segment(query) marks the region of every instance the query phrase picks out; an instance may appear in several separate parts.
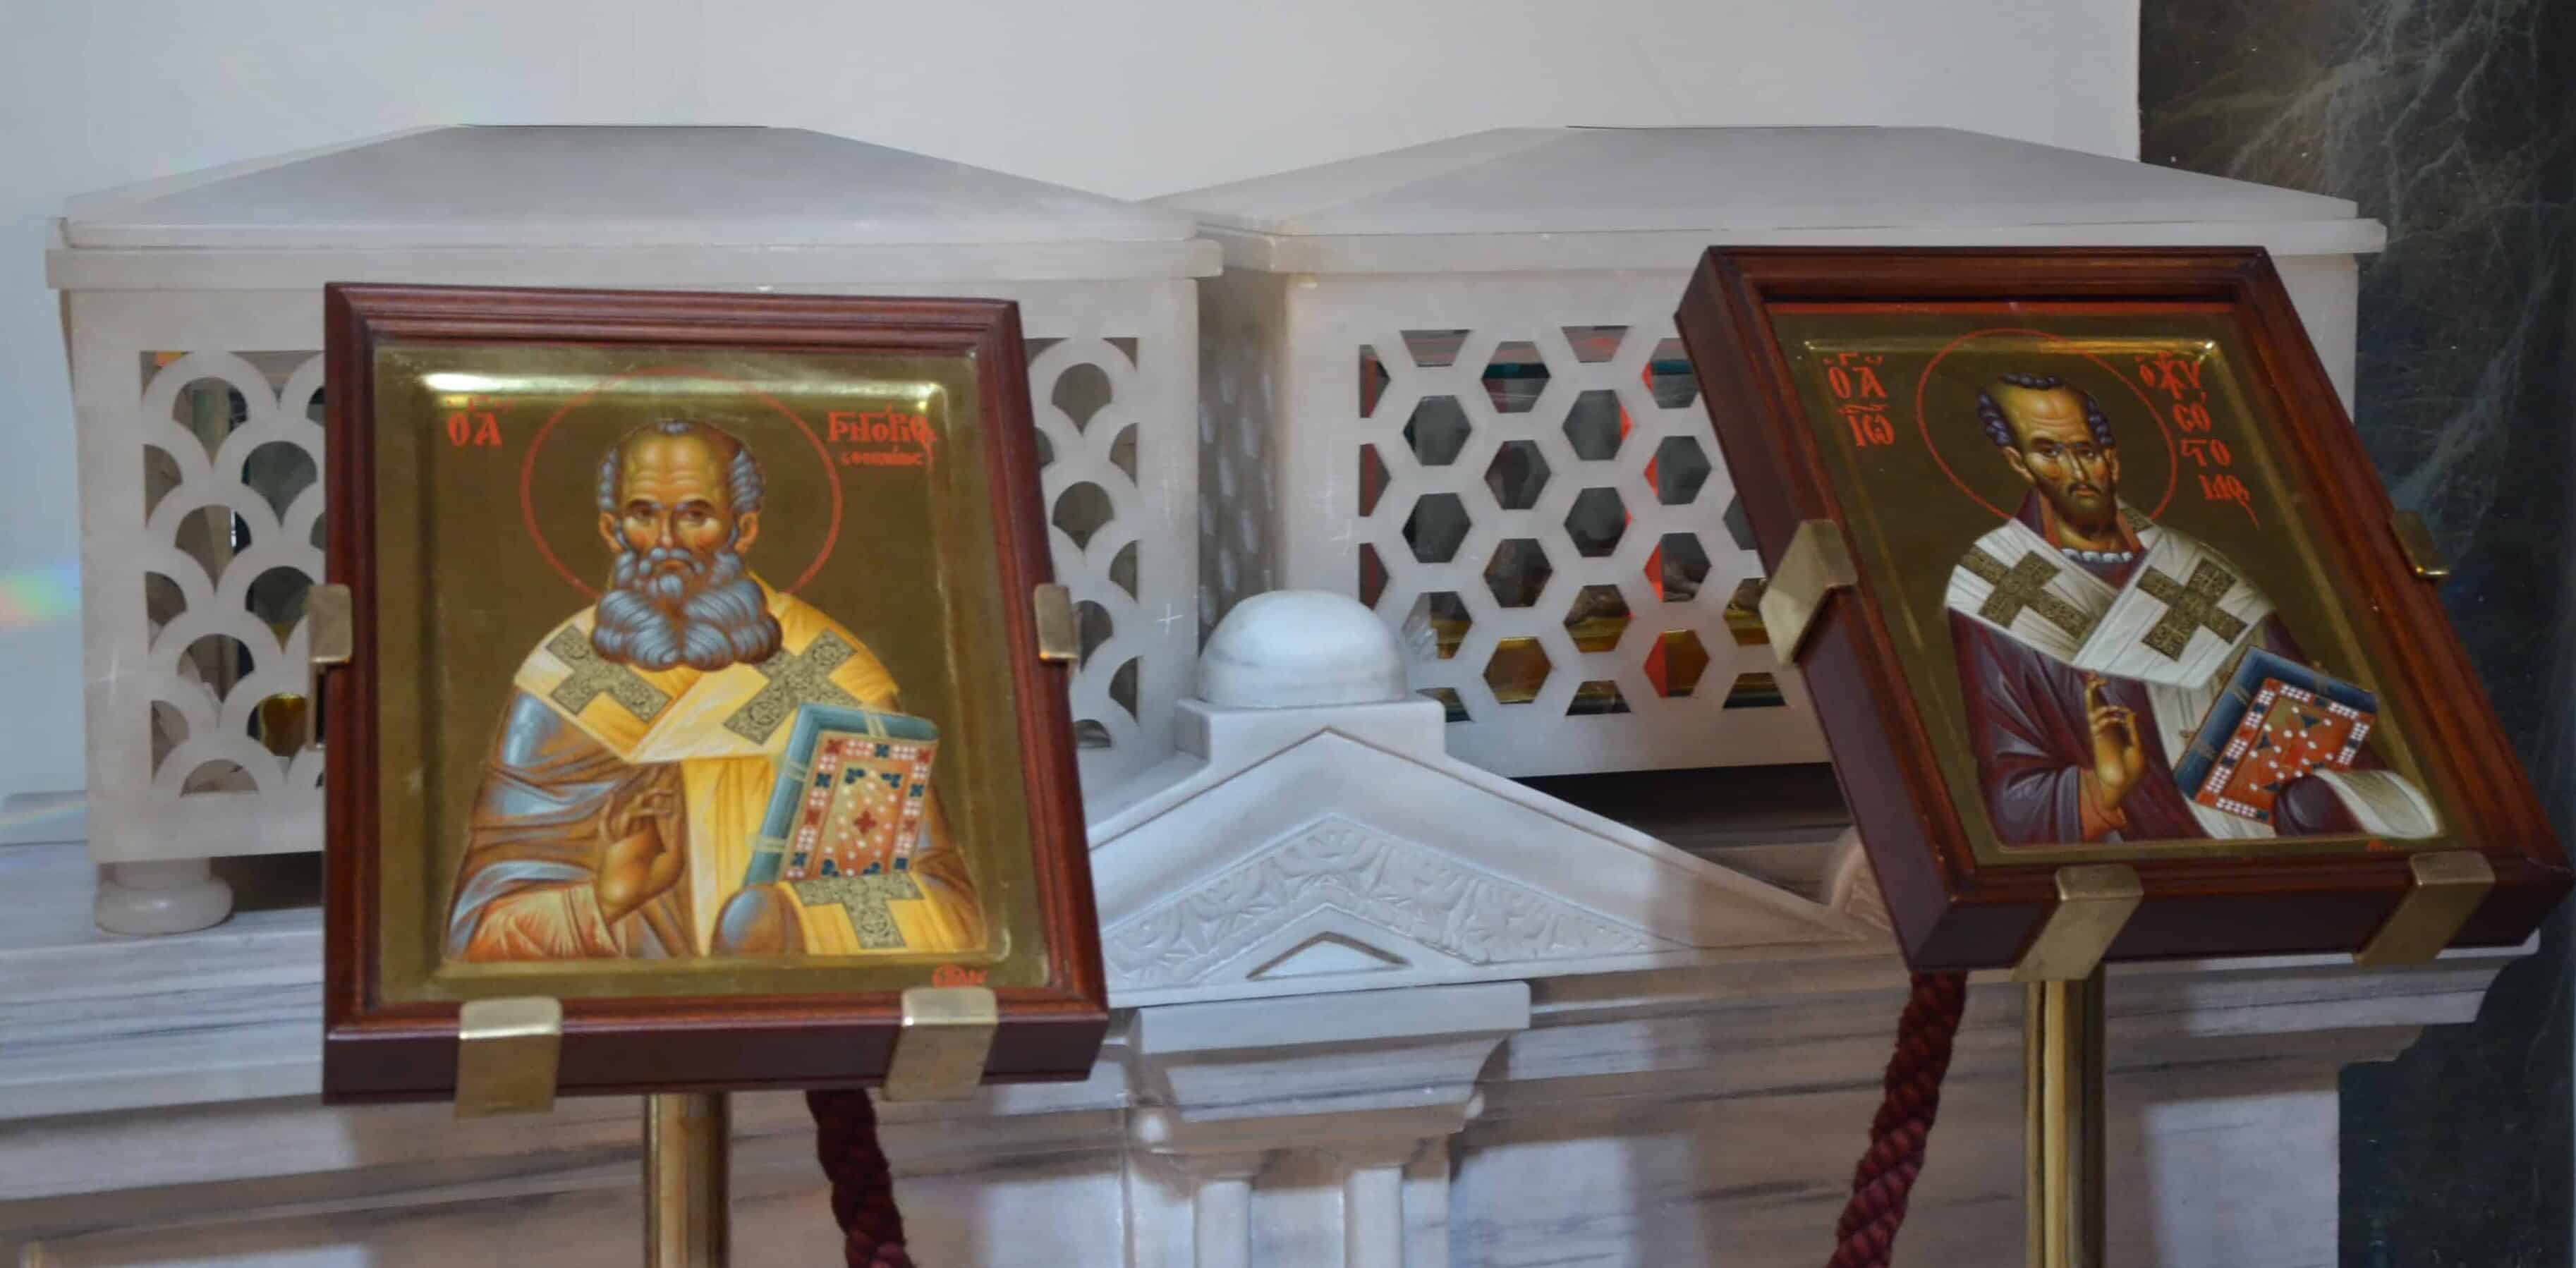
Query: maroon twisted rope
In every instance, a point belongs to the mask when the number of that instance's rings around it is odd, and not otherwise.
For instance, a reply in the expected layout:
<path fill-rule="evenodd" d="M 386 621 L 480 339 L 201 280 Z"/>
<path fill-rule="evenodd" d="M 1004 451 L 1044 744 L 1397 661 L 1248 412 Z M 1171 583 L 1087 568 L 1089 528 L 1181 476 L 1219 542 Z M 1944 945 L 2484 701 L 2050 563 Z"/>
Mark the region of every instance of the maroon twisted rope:
<path fill-rule="evenodd" d="M 1911 1188 L 1920 1173 L 1965 1001 L 1965 975 L 1954 973 L 1917 973 L 1899 1023 L 1896 1048 L 1886 1071 L 1884 1098 L 1871 1127 L 1869 1147 L 1855 1171 L 1852 1191 L 1837 1228 L 1837 1246 L 1827 1268 L 1887 1268 L 1896 1236 L 1904 1220 Z"/>
<path fill-rule="evenodd" d="M 876 1115 L 867 1091 L 860 1089 L 808 1091 L 806 1100 L 817 1127 L 817 1158 L 832 1185 L 831 1206 L 843 1234 L 847 1268 L 913 1268 L 905 1246 L 902 1219 L 894 1198 L 890 1166 L 878 1142 Z"/>

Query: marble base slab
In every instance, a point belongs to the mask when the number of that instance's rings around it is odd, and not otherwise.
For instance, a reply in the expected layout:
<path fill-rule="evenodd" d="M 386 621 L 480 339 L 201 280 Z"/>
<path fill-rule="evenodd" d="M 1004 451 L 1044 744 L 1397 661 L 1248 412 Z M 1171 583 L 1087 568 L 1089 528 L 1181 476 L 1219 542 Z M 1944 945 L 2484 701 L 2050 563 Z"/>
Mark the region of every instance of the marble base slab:
<path fill-rule="evenodd" d="M 1907 978 L 1884 944 L 1841 952 L 1783 951 L 1710 966 L 1264 1000 L 1260 1024 L 1228 1028 L 1223 1003 L 1124 1010 L 1088 1082 L 987 1089 L 967 1103 L 886 1106 L 885 1139 L 919 1262 L 938 1265 L 1158 1268 L 1165 1265 L 1797 1265 L 1818 1263 L 1864 1135 Z M 630 1265 L 637 1259 L 639 1103 L 631 1097 L 566 1100 L 547 1118 L 456 1121 L 444 1104 L 335 1108 L 318 1104 L 318 921 L 311 909 L 253 912 L 196 935 L 0 946 L 0 1262 L 86 1268 Z M 2316 958 L 2121 967 L 2111 984 L 2113 1265 L 2312 1268 L 2335 1259 L 2337 1070 L 2395 1054 L 2424 1026 L 2468 1021 L 2503 956 L 2473 953 L 2416 969 L 2366 972 Z M 1978 982 L 1898 1263 L 2016 1263 L 2020 1234 L 2019 987 Z M 735 1262 L 834 1263 L 836 1240 L 800 1097 L 751 1093 L 736 1098 Z M 24 846 L 0 861 L 28 886 L 75 884 Z M 1203 1214 L 1231 1202 L 1235 1231 L 1211 1244 Z"/>

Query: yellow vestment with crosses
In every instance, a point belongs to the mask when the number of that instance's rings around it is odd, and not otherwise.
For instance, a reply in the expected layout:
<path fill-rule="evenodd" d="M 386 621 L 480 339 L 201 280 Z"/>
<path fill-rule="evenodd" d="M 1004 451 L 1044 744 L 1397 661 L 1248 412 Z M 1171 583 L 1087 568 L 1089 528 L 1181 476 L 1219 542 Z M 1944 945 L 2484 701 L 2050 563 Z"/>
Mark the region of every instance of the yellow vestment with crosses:
<path fill-rule="evenodd" d="M 706 955 L 715 944 L 718 915 L 744 884 L 799 705 L 830 704 L 897 712 L 895 681 L 855 635 L 810 605 L 762 584 L 762 593 L 783 635 L 779 652 L 764 662 L 704 671 L 683 665 L 656 671 L 607 661 L 590 644 L 596 609 L 583 609 L 548 634 L 515 674 L 516 700 L 476 809 L 474 836 L 458 881 L 450 955 L 474 960 L 601 955 Z M 908 874 L 851 878 L 826 892 L 786 885 L 806 956 L 971 952 L 985 944 L 983 920 L 966 870 L 952 845 L 934 793 Z M 595 876 L 597 845 L 599 810 L 569 802 L 564 786 L 597 787 L 599 766 L 584 739 L 625 767 L 676 772 L 685 868 L 675 889 L 609 927 L 590 899 L 582 861 Z M 511 730 L 548 729 L 530 700 L 578 735 L 550 735 L 534 744 Z M 558 824 L 565 839 L 548 841 L 544 826 Z M 506 764 L 503 754 L 542 753 Z M 521 803 L 543 813 L 513 815 Z"/>

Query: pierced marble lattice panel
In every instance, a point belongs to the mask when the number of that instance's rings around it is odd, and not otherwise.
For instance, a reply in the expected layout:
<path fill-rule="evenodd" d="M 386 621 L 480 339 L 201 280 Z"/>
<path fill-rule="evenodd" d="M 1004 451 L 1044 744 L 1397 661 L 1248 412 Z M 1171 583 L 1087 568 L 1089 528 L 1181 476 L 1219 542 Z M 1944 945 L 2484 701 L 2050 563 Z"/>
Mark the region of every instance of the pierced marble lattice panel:
<path fill-rule="evenodd" d="M 298 802 L 316 800 L 322 755 L 300 748 L 305 689 L 303 608 L 306 593 L 321 573 L 322 358 L 314 351 L 144 353 L 137 368 L 132 461 L 140 466 L 143 543 L 102 570 L 93 562 L 84 583 L 141 592 L 147 632 L 140 665 L 113 676 L 114 713 L 148 730 L 148 768 L 134 774 L 156 797 L 188 799 L 247 795 Z"/>
<path fill-rule="evenodd" d="M 1778 675 L 1751 607 L 1759 560 L 1725 525 L 1735 493 L 1669 314 L 1686 276 L 1590 274 L 1503 278 L 1446 275 L 1325 277 L 1294 287 L 1232 271 L 1208 289 L 1206 359 L 1209 413 L 1225 402 L 1256 440 L 1203 429 L 1203 482 L 1220 486 L 1233 450 L 1269 480 L 1258 512 L 1211 489 L 1204 587 L 1223 605 L 1269 584 L 1351 593 L 1379 613 L 1408 645 L 1411 686 L 1449 707 L 1451 751 L 1496 772 L 1523 775 L 1823 760 L 1823 746 L 1795 675 Z"/>
<path fill-rule="evenodd" d="M 1144 449 L 1167 439 L 1148 436 L 1140 410 L 1136 338 L 1098 337 L 1029 339 L 1033 415 L 1041 438 L 1042 480 L 1056 577 L 1074 590 L 1083 648 L 1071 691 L 1071 706 L 1087 772 L 1109 764 L 1128 767 L 1119 757 L 1145 748 L 1140 691 L 1143 666 L 1164 631 L 1143 605 L 1143 580 L 1149 567 L 1162 575 L 1165 543 L 1154 540 L 1138 474 Z"/>

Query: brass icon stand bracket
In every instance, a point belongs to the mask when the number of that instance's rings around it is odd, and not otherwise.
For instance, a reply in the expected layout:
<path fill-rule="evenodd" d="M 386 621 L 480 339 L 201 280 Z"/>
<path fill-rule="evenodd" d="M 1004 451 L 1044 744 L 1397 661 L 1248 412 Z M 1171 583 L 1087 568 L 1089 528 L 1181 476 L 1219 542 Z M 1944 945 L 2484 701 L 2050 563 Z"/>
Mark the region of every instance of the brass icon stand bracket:
<path fill-rule="evenodd" d="M 1780 665 L 1793 665 L 1813 622 L 1832 592 L 1857 585 L 1856 571 L 1840 528 L 1829 520 L 1811 519 L 1800 523 L 1772 575 L 1765 581 L 1758 609 L 1768 641 Z"/>
<path fill-rule="evenodd" d="M 557 998 L 531 996 L 471 1000 L 460 1006 L 455 1112 L 458 1119 L 551 1111 L 556 1095 L 563 1022 L 563 1007 Z"/>
<path fill-rule="evenodd" d="M 2476 851 L 2460 850 L 2410 855 L 2411 887 L 2369 941 L 2353 955 L 2356 963 L 2368 967 L 2391 967 L 2429 962 L 2448 946 L 2494 887 L 2496 874 L 2487 859 Z"/>
<path fill-rule="evenodd" d="M 353 599 L 347 586 L 338 584 L 316 584 L 309 589 L 306 602 L 306 624 L 308 655 L 307 690 L 302 711 L 305 747 L 317 747 L 321 744 L 320 707 L 322 696 L 322 676 L 331 669 L 349 664 L 354 652 Z"/>
<path fill-rule="evenodd" d="M 2057 902 L 2013 971 L 2014 980 L 2027 983 L 2081 981 L 2093 975 L 2107 951 L 2142 901 L 2144 888 L 2136 871 L 2125 863 L 2060 867 L 2055 874 Z"/>
<path fill-rule="evenodd" d="M 1060 584 L 1048 583 L 1034 587 L 1033 607 L 1040 660 L 1050 663 L 1073 663 L 1079 660 L 1082 651 L 1077 620 L 1069 588 Z"/>
<path fill-rule="evenodd" d="M 879 1096 L 889 1102 L 957 1100 L 971 1096 L 981 1084 L 998 1022 L 998 1000 L 992 989 L 981 987 L 914 987 L 902 992 L 902 1022 Z"/>
<path fill-rule="evenodd" d="M 2391 516 L 2390 528 L 2414 575 L 2420 579 L 2438 583 L 2450 575 L 2450 565 L 2434 538 L 2427 524 L 2419 514 L 2411 511 L 2398 511 Z"/>
<path fill-rule="evenodd" d="M 2025 1042 L 2026 1248 L 2030 1268 L 2099 1268 L 2104 1263 L 2106 1215 L 2105 1170 L 2105 975 L 2100 962 L 2144 897 L 2136 870 L 2123 864 L 2060 867 L 2054 876 L 2059 900 L 2013 972 L 2014 979 L 2026 983 Z"/>

